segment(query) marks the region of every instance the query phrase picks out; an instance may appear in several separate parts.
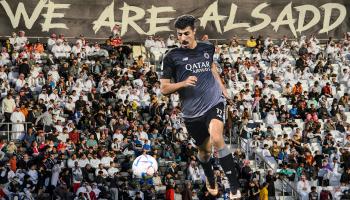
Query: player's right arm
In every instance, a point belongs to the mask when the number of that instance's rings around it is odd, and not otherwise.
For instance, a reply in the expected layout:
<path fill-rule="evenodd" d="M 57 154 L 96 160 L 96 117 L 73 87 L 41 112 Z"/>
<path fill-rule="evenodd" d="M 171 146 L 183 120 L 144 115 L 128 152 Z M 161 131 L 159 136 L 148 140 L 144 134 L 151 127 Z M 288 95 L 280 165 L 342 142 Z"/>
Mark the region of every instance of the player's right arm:
<path fill-rule="evenodd" d="M 171 80 L 177 79 L 176 78 L 176 68 L 174 65 L 173 56 L 175 55 L 170 53 L 172 52 L 168 52 L 168 54 L 164 57 L 163 62 L 163 72 L 161 80 L 160 78 L 161 87 L 160 87 L 162 95 L 168 95 L 177 91 L 183 88 L 191 86 L 195 86 L 197 81 L 197 77 L 195 76 L 190 76 L 186 79 L 182 81 L 178 81 L 172 82 Z"/>
<path fill-rule="evenodd" d="M 164 95 L 168 95 L 177 91 L 183 88 L 191 86 L 195 86 L 197 81 L 197 77 L 195 76 L 189 76 L 186 80 L 179 82 L 175 83 L 171 83 L 171 79 L 160 79 L 161 87 L 161 93 Z"/>

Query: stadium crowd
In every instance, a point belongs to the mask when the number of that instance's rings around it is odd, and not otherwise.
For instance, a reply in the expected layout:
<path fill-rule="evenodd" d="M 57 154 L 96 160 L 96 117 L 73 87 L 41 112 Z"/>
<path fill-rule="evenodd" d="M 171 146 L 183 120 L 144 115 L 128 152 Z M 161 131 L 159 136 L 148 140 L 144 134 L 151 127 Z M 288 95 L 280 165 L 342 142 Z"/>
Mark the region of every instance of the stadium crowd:
<path fill-rule="evenodd" d="M 0 70 L 1 107 L 3 122 L 12 122 L 1 126 L 2 131 L 11 130 L 10 141 L 4 133 L 0 143 L 0 199 L 11 199 L 15 197 L 22 199 L 141 199 L 213 199 L 205 189 L 204 184 L 205 177 L 196 160 L 196 147 L 187 133 L 182 120 L 178 93 L 167 96 L 161 95 L 159 80 L 161 73 L 156 72 L 163 54 L 169 49 L 178 45 L 175 36 L 171 35 L 165 40 L 158 36 L 150 36 L 145 40 L 146 55 L 133 55 L 133 46 L 124 44 L 116 26 L 112 36 L 103 43 L 89 43 L 82 34 L 73 43 L 67 40 L 63 34 L 52 34 L 47 41 L 29 42 L 23 30 L 1 43 Z M 226 140 L 231 133 L 247 143 L 249 151 L 235 150 L 236 166 L 239 170 L 243 198 L 258 200 L 273 199 L 276 195 L 275 182 L 279 179 L 289 179 L 303 199 L 338 199 L 346 197 L 350 181 L 350 145 L 349 82 L 350 34 L 345 34 L 343 39 L 338 40 L 330 39 L 323 44 L 313 35 L 292 41 L 285 37 L 278 41 L 260 36 L 243 42 L 236 37 L 231 38 L 226 44 L 216 46 L 215 60 L 224 82 L 232 98 L 227 105 Z M 131 169 L 132 161 L 141 154 L 150 154 L 158 160 L 159 169 L 155 176 L 133 177 Z M 215 171 L 220 187 L 219 199 L 227 199 L 227 181 L 214 154 Z M 272 166 L 266 174 L 252 167 L 250 159 L 258 166 L 262 160 Z M 204 36 L 201 40 L 208 43 L 208 36 Z M 254 159 L 258 155 L 261 160 Z"/>

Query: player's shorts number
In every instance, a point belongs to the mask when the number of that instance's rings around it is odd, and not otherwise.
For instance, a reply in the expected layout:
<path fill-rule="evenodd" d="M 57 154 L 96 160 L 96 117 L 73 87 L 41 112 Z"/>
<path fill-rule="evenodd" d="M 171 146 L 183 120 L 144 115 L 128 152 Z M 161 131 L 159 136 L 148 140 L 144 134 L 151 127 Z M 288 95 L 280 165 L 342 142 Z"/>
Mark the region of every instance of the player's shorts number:
<path fill-rule="evenodd" d="M 222 117 L 223 113 L 223 110 L 219 108 L 216 108 L 217 114 L 218 117 L 222 118 L 223 116 Z"/>

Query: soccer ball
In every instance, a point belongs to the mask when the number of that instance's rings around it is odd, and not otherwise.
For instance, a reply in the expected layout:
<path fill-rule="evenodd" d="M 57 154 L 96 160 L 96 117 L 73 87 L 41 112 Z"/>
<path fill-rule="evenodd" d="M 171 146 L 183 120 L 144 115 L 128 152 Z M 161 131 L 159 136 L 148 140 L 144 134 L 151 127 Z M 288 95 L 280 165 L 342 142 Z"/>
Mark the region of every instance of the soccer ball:
<path fill-rule="evenodd" d="M 158 169 L 158 164 L 156 160 L 152 156 L 148 155 L 140 155 L 135 159 L 133 163 L 132 168 L 133 173 L 136 177 L 141 178 L 144 176 L 153 176 L 154 174 Z"/>

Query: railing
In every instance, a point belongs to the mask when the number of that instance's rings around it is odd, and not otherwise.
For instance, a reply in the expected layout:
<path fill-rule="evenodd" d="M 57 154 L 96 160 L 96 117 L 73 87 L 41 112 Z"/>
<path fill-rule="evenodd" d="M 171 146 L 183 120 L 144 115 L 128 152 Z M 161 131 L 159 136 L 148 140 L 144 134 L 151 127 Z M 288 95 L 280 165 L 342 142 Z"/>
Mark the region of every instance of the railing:
<path fill-rule="evenodd" d="M 297 190 L 294 185 L 291 184 L 290 181 L 285 178 L 280 178 L 280 179 L 282 183 L 282 197 L 283 195 L 283 198 L 287 188 L 291 188 L 290 189 L 291 193 L 291 196 L 295 199 L 301 199 L 301 195 Z M 266 171 L 268 169 L 274 170 L 274 168 L 267 162 L 266 161 L 264 157 L 258 153 L 255 153 L 255 161 L 257 160 L 256 158 L 259 157 L 259 160 L 262 162 L 264 171 Z M 255 163 L 255 165 L 257 165 L 256 162 Z M 286 189 L 285 187 L 286 185 L 287 187 Z"/>
<path fill-rule="evenodd" d="M 241 127 L 239 131 L 239 134 L 235 133 L 237 140 L 237 141 L 239 148 L 241 148 L 245 154 L 245 158 L 249 160 L 250 152 L 251 154 L 249 144 L 247 139 L 247 141 L 239 135 L 242 135 L 243 129 L 243 127 Z"/>
<path fill-rule="evenodd" d="M 5 133 L 7 136 L 7 140 L 9 141 L 11 140 L 10 135 L 10 134 L 14 133 L 18 133 L 27 132 L 28 126 L 32 124 L 31 122 L 22 122 L 18 123 L 6 122 L 0 122 L 0 127 L 3 129 L 4 126 L 5 130 L 0 130 L 0 134 L 3 135 Z M 24 131 L 12 131 L 12 130 L 11 126 L 16 125 L 20 125 L 18 124 L 23 125 L 24 125 Z"/>
<path fill-rule="evenodd" d="M 294 185 L 293 185 L 285 178 L 280 178 L 280 179 L 282 183 L 282 197 L 284 197 L 284 196 L 287 191 L 291 191 L 291 196 L 295 199 L 301 199 L 301 195 L 297 190 Z M 257 165 L 257 159 L 258 157 L 263 166 L 263 170 L 266 171 L 269 169 L 274 170 L 274 168 L 267 162 L 263 156 L 256 152 L 254 152 L 255 165 L 255 169 L 256 169 L 260 168 Z M 245 139 L 239 136 L 238 135 L 238 140 L 239 148 L 240 148 L 245 152 L 246 156 L 248 159 L 251 152 L 249 151 L 251 150 L 249 146 L 249 139 Z M 286 190 L 289 189 L 291 190 Z"/>

